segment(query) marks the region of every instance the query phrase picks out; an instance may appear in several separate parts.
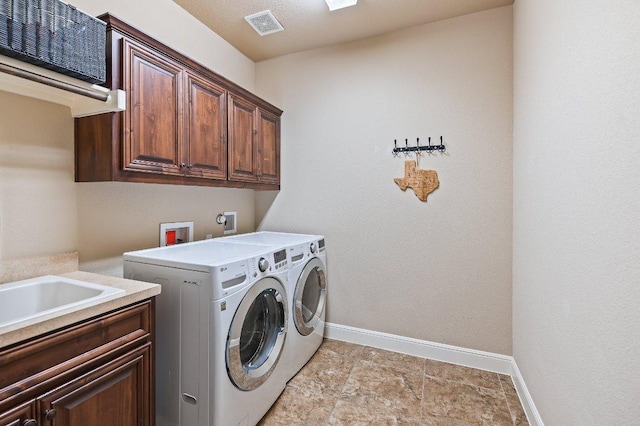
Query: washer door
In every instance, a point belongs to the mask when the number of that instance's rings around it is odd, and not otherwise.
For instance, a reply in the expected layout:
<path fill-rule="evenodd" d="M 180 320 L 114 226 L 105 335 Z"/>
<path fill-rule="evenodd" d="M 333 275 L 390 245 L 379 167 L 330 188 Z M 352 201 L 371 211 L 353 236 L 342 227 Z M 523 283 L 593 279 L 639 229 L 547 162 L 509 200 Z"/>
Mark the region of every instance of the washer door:
<path fill-rule="evenodd" d="M 305 266 L 297 282 L 294 297 L 294 323 L 299 333 L 304 336 L 311 334 L 318 325 L 326 304 L 326 274 L 322 262 L 317 258 L 313 258 Z"/>
<path fill-rule="evenodd" d="M 237 388 L 246 391 L 253 390 L 265 382 L 272 373 L 281 355 L 286 335 L 286 320 L 287 316 L 286 293 L 282 283 L 274 278 L 263 278 L 255 283 L 243 298 L 233 318 L 227 339 L 226 354 L 227 370 L 231 380 Z"/>

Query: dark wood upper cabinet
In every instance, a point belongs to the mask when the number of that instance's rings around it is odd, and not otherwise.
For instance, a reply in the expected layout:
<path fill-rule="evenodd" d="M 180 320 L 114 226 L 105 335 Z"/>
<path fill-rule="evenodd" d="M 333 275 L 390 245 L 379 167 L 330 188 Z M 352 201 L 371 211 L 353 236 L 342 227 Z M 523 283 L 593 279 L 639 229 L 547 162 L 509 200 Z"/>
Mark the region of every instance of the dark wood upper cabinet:
<path fill-rule="evenodd" d="M 123 39 L 124 62 L 124 88 L 127 94 L 127 109 L 124 114 L 124 170 L 180 175 L 184 174 L 181 166 L 182 154 L 181 150 L 182 104 L 180 97 L 181 92 L 182 68 L 169 59 L 129 40 Z"/>
<path fill-rule="evenodd" d="M 249 182 L 257 182 L 263 184 L 279 184 L 280 178 L 280 117 L 263 109 L 256 105 L 243 99 L 230 96 L 228 120 L 229 132 L 229 180 L 233 180 Z"/>
<path fill-rule="evenodd" d="M 229 128 L 229 180 L 252 182 L 257 182 L 257 162 L 255 144 L 255 117 L 256 105 L 243 99 L 230 95 L 229 100 L 228 126 Z"/>
<path fill-rule="evenodd" d="M 227 179 L 227 144 L 226 103 L 227 93 L 223 88 L 189 71 L 187 75 L 187 140 L 187 166 L 189 175 L 209 179 Z"/>
<path fill-rule="evenodd" d="M 99 18 L 107 23 L 107 84 L 113 89 L 124 89 L 127 95 L 127 111 L 75 118 L 76 182 L 102 181 L 121 181 L 263 189 L 279 189 L 280 161 L 280 118 L 282 111 L 272 105 L 203 66 L 107 13 Z"/>
<path fill-rule="evenodd" d="M 278 184 L 280 181 L 280 117 L 260 108 L 257 111 L 257 143 L 258 181 L 262 183 L 269 183 Z"/>

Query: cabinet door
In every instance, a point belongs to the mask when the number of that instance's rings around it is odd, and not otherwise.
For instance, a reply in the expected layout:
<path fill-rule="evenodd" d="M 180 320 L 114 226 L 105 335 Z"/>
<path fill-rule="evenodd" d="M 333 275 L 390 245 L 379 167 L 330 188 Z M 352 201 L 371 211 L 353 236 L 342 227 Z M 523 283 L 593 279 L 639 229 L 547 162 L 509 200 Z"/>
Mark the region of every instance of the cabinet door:
<path fill-rule="evenodd" d="M 254 138 L 257 131 L 255 128 L 255 118 L 256 106 L 252 103 L 229 94 L 228 109 L 228 179 L 234 181 L 257 182 L 257 168 L 256 159 L 257 153 L 254 143 Z"/>
<path fill-rule="evenodd" d="M 226 179 L 227 175 L 226 106 L 226 91 L 220 87 L 192 73 L 187 73 L 187 97 L 186 101 L 187 127 L 187 175 L 211 179 Z"/>
<path fill-rule="evenodd" d="M 36 405 L 35 401 L 30 401 L 26 403 L 2 413 L 0 413 L 0 426 L 35 426 L 36 409 Z M 29 423 L 30 419 L 32 423 Z"/>
<path fill-rule="evenodd" d="M 123 63 L 124 85 L 127 95 L 127 108 L 125 115 L 123 145 L 123 170 L 177 175 L 183 173 L 181 166 L 182 155 L 181 150 L 182 136 L 181 67 L 168 58 L 123 38 Z"/>
<path fill-rule="evenodd" d="M 137 426 L 148 426 L 152 424 L 153 393 L 149 381 L 151 368 L 150 342 L 146 345 L 128 353 L 38 398 L 42 424 L 54 426 L 96 426 L 100 425 Z"/>
<path fill-rule="evenodd" d="M 279 183 L 280 179 L 280 118 L 261 109 L 258 109 L 257 118 L 257 147 L 258 181 L 264 183 Z"/>

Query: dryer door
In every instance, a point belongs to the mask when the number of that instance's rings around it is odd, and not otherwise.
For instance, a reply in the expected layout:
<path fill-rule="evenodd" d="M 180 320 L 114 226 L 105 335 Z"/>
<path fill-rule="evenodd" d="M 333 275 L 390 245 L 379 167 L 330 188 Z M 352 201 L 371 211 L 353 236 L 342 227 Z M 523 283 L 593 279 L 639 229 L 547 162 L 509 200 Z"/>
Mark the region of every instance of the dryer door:
<path fill-rule="evenodd" d="M 323 264 L 318 258 L 312 258 L 305 266 L 297 282 L 294 297 L 294 308 L 293 316 L 295 325 L 299 333 L 304 336 L 311 334 L 318 325 L 322 314 L 325 308 L 326 298 L 326 275 Z"/>
<path fill-rule="evenodd" d="M 229 377 L 237 388 L 247 391 L 255 389 L 267 380 L 274 370 L 282 352 L 286 334 L 286 321 L 287 315 L 286 292 L 281 282 L 274 278 L 267 277 L 257 281 L 245 295 L 237 309 L 231 324 L 227 340 L 226 353 L 226 360 Z"/>

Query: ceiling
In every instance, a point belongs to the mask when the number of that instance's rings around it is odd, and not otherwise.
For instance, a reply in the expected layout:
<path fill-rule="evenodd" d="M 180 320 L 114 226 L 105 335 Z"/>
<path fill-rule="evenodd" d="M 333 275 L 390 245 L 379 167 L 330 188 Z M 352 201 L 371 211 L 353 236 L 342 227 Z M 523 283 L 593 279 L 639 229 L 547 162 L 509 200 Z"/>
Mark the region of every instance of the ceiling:
<path fill-rule="evenodd" d="M 324 0 L 173 0 L 178 4 L 255 62 L 287 54 L 365 38 L 409 27 L 512 4 L 514 0 L 359 0 L 355 6 L 330 12 Z M 268 9 L 284 27 L 284 31 L 260 37 L 244 19 L 245 16 L 254 14 Z"/>

